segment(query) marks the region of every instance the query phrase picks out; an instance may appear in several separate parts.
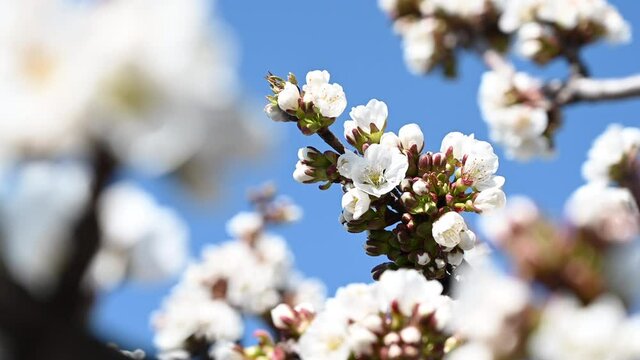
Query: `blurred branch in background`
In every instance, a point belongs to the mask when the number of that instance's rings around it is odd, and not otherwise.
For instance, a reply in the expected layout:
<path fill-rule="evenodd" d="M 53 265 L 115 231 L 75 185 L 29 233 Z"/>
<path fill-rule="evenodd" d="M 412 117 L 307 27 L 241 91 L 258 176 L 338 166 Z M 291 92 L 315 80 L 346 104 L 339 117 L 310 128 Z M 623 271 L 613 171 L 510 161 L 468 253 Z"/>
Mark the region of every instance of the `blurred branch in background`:
<path fill-rule="evenodd" d="M 258 154 L 269 142 L 261 126 L 255 123 L 240 99 L 233 45 L 210 0 L 120 0 L 77 2 L 62 0 L 0 0 L 0 107 L 0 259 L 3 269 L 0 280 L 0 337 L 11 359 L 104 359 L 124 357 L 93 336 L 87 328 L 95 297 L 125 281 L 155 281 L 173 277 L 184 268 L 188 254 L 189 229 L 178 214 L 157 202 L 136 184 L 120 181 L 127 172 L 147 177 L 172 176 L 199 198 L 215 192 L 215 185 L 230 161 Z"/>

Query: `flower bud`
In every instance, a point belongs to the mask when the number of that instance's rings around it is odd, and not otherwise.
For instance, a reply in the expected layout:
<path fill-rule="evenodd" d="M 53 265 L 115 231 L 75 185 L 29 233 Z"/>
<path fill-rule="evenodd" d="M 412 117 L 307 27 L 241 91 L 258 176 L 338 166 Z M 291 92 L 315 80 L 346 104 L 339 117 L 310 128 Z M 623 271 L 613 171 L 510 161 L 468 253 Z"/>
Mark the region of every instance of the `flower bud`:
<path fill-rule="evenodd" d="M 424 180 L 420 179 L 416 181 L 415 181 L 413 185 L 412 184 L 412 189 L 415 194 L 421 196 L 428 194 L 429 190 L 428 185 Z"/>
<path fill-rule="evenodd" d="M 357 220 L 365 213 L 369 210 L 370 204 L 370 198 L 368 194 L 356 188 L 352 188 L 343 195 L 342 202 L 342 208 L 346 211 L 350 212 L 353 216 L 353 220 Z"/>
<path fill-rule="evenodd" d="M 402 340 L 402 341 L 408 344 L 415 344 L 420 342 L 422 335 L 420 331 L 414 326 L 410 326 L 405 328 L 400 332 L 400 336 Z"/>
<path fill-rule="evenodd" d="M 402 146 L 404 150 L 411 151 L 415 151 L 416 153 L 420 153 L 424 146 L 424 136 L 420 128 L 417 124 L 413 123 L 402 126 L 399 131 L 398 136 L 400 140 Z M 415 150 L 411 149 L 415 146 Z"/>
<path fill-rule="evenodd" d="M 297 161 L 296 167 L 293 173 L 293 177 L 297 182 L 304 183 L 309 183 L 314 181 L 315 180 L 313 176 L 310 174 L 314 171 L 313 170 L 312 168 L 308 166 L 303 164 L 299 161 L 298 163 Z"/>
<path fill-rule="evenodd" d="M 271 311 L 271 317 L 273 325 L 278 329 L 283 330 L 289 329 L 296 319 L 296 315 L 293 309 L 288 305 L 283 303 L 278 305 L 273 309 Z"/>
<path fill-rule="evenodd" d="M 278 106 L 284 111 L 296 111 L 299 107 L 300 92 L 297 86 L 289 82 L 286 82 L 284 88 L 278 95 Z"/>
<path fill-rule="evenodd" d="M 290 118 L 288 114 L 287 114 L 279 108 L 279 106 L 270 103 L 265 106 L 264 111 L 271 120 L 278 122 L 283 122 L 290 121 Z"/>

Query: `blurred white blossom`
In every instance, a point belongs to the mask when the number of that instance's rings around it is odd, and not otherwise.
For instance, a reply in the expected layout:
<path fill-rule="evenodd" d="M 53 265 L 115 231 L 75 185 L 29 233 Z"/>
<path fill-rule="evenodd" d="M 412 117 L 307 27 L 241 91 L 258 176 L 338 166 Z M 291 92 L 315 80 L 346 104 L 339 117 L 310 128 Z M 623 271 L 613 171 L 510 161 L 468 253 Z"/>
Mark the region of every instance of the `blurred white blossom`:
<path fill-rule="evenodd" d="M 640 347 L 637 341 L 640 335 L 640 323 L 637 318 L 628 318 L 624 307 L 620 300 L 612 296 L 606 295 L 597 299 L 588 306 L 582 306 L 577 299 L 565 296 L 559 296 L 551 299 L 544 309 L 538 328 L 529 340 L 528 349 L 533 359 L 550 360 L 573 359 L 577 360 L 600 359 L 631 360 L 640 357 Z"/>
<path fill-rule="evenodd" d="M 177 275 L 183 268 L 187 261 L 189 231 L 183 220 L 170 208 L 159 205 L 150 195 L 132 183 L 119 183 L 107 188 L 103 194 L 99 204 L 99 217 L 103 235 L 102 244 L 90 271 L 90 276 L 95 285 L 102 288 L 110 288 L 118 284 L 126 276 L 139 281 L 158 281 Z"/>
<path fill-rule="evenodd" d="M 621 166 L 624 160 L 627 160 L 636 156 L 640 150 L 640 128 L 634 127 L 623 127 L 618 124 L 612 124 L 599 136 L 595 139 L 588 153 L 588 157 L 582 167 L 582 172 L 583 176 L 587 181 L 607 183 L 613 181 L 612 174 L 617 166 Z"/>
<path fill-rule="evenodd" d="M 87 204 L 92 176 L 83 164 L 75 162 L 28 162 L 15 167 L 2 175 L 2 199 L 0 203 L 0 219 L 2 226 L 2 259 L 15 279 L 35 294 L 45 297 L 57 283 L 60 272 L 68 259 L 70 245 L 69 240 L 73 227 Z M 34 254 L 46 254 L 46 256 L 38 256 Z"/>
<path fill-rule="evenodd" d="M 593 182 L 580 187 L 572 194 L 566 204 L 565 211 L 568 218 L 575 226 L 588 228 L 594 231 L 605 240 L 614 241 L 629 241 L 640 232 L 640 215 L 637 204 L 630 191 L 625 188 L 612 187 L 600 182 Z"/>

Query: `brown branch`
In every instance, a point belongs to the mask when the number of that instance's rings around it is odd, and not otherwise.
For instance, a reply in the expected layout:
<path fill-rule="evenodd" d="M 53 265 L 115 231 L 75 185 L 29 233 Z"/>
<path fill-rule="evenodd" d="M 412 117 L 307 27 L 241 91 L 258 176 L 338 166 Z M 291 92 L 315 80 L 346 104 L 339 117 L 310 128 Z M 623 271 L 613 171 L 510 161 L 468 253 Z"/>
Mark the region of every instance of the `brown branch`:
<path fill-rule="evenodd" d="M 100 245 L 100 239 L 101 233 L 97 217 L 97 203 L 102 192 L 111 178 L 116 166 L 116 162 L 107 150 L 98 146 L 94 155 L 93 166 L 93 182 L 88 206 L 78 221 L 72 233 L 69 261 L 62 271 L 58 285 L 48 304 L 52 310 L 82 322 L 92 295 L 83 293 L 82 284 L 86 273 Z"/>
<path fill-rule="evenodd" d="M 345 150 L 344 146 L 336 136 L 327 128 L 321 128 L 317 133 L 325 142 L 340 154 L 344 154 Z"/>

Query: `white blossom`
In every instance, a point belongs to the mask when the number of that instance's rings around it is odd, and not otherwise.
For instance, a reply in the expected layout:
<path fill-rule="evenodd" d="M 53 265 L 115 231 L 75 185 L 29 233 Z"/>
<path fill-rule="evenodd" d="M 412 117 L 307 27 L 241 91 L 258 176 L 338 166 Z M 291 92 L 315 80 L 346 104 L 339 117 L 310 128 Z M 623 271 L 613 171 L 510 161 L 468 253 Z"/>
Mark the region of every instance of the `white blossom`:
<path fill-rule="evenodd" d="M 638 321 L 627 317 L 624 307 L 620 300 L 610 295 L 604 295 L 585 307 L 581 306 L 578 300 L 573 298 L 564 296 L 552 298 L 543 311 L 539 326 L 528 342 L 528 349 L 533 359 L 547 360 L 574 359 L 606 359 L 627 360 L 636 359 L 640 354 L 640 350 L 637 343 L 638 327 L 633 323 Z"/>
<path fill-rule="evenodd" d="M 464 19 L 479 16 L 483 14 L 486 8 L 488 1 L 484 0 L 433 0 L 435 6 L 436 6 L 450 15 L 459 17 Z"/>
<path fill-rule="evenodd" d="M 389 192 L 404 179 L 408 166 L 408 161 L 406 156 L 394 150 L 387 146 L 377 144 L 373 144 L 368 147 L 364 153 L 364 157 L 361 157 L 349 151 L 339 157 L 338 162 L 338 170 L 340 174 L 352 180 L 355 187 L 360 190 L 375 197 L 379 197 Z"/>
<path fill-rule="evenodd" d="M 602 28 L 606 39 L 612 42 L 626 42 L 630 40 L 631 34 L 629 25 L 622 17 L 615 7 L 604 0 L 512 0 L 505 2 L 505 8 L 499 23 L 501 30 L 507 32 L 514 32 L 525 24 L 534 21 L 551 24 L 565 31 L 574 31 L 587 26 L 594 26 Z"/>
<path fill-rule="evenodd" d="M 292 308 L 287 304 L 281 303 L 271 310 L 270 314 L 273 325 L 278 329 L 288 329 L 287 321 L 295 320 L 296 316 Z"/>
<path fill-rule="evenodd" d="M 352 188 L 345 193 L 342 198 L 342 206 L 344 210 L 352 214 L 353 219 L 357 220 L 365 213 L 369 210 L 370 204 L 370 199 L 368 194 L 356 188 Z"/>
<path fill-rule="evenodd" d="M 345 122 L 345 134 L 348 128 L 351 129 L 354 125 L 367 135 L 373 133 L 371 126 L 373 124 L 378 131 L 384 131 L 388 114 L 388 109 L 385 103 L 376 99 L 372 99 L 366 105 L 361 105 L 353 108 L 349 114 L 352 120 Z"/>
<path fill-rule="evenodd" d="M 243 329 L 243 324 L 239 314 L 225 302 L 218 300 L 211 299 L 205 289 L 184 286 L 174 289 L 171 295 L 164 303 L 161 311 L 154 314 L 153 323 L 156 331 L 154 343 L 161 352 L 183 349 L 188 338 L 192 336 L 203 338 L 209 341 L 224 340 L 235 341 L 241 337 Z"/>
<path fill-rule="evenodd" d="M 152 197 L 134 184 L 123 182 L 111 186 L 104 191 L 99 203 L 99 218 L 103 235 L 102 247 L 91 267 L 90 277 L 96 287 L 110 288 L 122 281 L 125 274 L 134 280 L 145 281 L 158 281 L 177 275 L 187 261 L 189 232 L 185 223 L 172 209 L 158 205 Z"/>
<path fill-rule="evenodd" d="M 456 348 L 450 353 L 445 357 L 445 360 L 466 360 L 470 359 L 479 360 L 495 360 L 494 355 L 491 349 L 486 345 L 482 343 L 478 342 L 468 342 Z"/>
<path fill-rule="evenodd" d="M 479 91 L 479 103 L 484 120 L 490 126 L 490 136 L 492 140 L 504 146 L 509 157 L 520 159 L 527 159 L 537 155 L 546 155 L 549 151 L 548 141 L 543 136 L 549 121 L 546 108 L 546 104 L 542 96 L 540 81 L 522 73 L 517 73 L 490 71 L 483 75 Z M 524 103 L 521 98 L 529 99 Z"/>
<path fill-rule="evenodd" d="M 312 360 L 326 360 L 331 359 L 340 360 L 344 360 L 348 359 L 350 352 L 348 327 L 345 319 L 331 312 L 323 312 L 316 317 L 309 327 L 300 338 L 298 343 L 299 353 L 302 358 Z"/>
<path fill-rule="evenodd" d="M 103 74 L 93 48 L 89 28 L 91 20 L 90 11 L 65 1 L 50 1 L 28 0 L 16 2 L 8 0 L 1 0 L 0 5 L 1 22 L 0 53 L 0 102 L 0 144 L 14 151 L 41 154 L 55 154 L 81 151 L 86 141 L 86 130 L 89 119 L 85 115 L 98 78 Z"/>
<path fill-rule="evenodd" d="M 84 165 L 73 162 L 26 162 L 1 175 L 2 188 L 0 190 L 0 215 L 3 226 L 2 240 L 0 240 L 2 261 L 14 279 L 35 295 L 45 297 L 56 286 L 62 265 L 67 261 L 71 249 L 69 241 L 73 227 L 87 204 L 90 189 L 91 177 L 89 171 Z M 33 254 L 46 254 L 46 256 L 38 256 Z"/>
<path fill-rule="evenodd" d="M 594 182 L 582 186 L 573 193 L 567 202 L 565 212 L 568 218 L 574 225 L 591 229 L 606 240 L 613 241 L 629 241 L 640 232 L 640 214 L 635 200 L 629 190 L 624 188 L 611 187 L 599 182 Z"/>
<path fill-rule="evenodd" d="M 612 124 L 599 136 L 594 141 L 588 153 L 588 158 L 582 167 L 582 172 L 583 176 L 587 181 L 607 183 L 611 181 L 611 173 L 614 167 L 621 164 L 626 157 L 636 156 L 640 148 L 640 129 L 635 127 L 623 127 L 618 124 Z"/>
<path fill-rule="evenodd" d="M 515 226 L 518 227 L 527 227 L 540 218 L 540 211 L 533 201 L 527 197 L 519 195 L 509 196 L 505 207 L 488 213 L 479 218 L 479 227 L 487 239 L 494 242 L 498 245 L 505 241 L 509 241 L 511 229 Z"/>
<path fill-rule="evenodd" d="M 264 221 L 263 216 L 259 213 L 246 211 L 248 212 L 240 212 L 227 221 L 226 226 L 226 230 L 229 235 L 235 238 L 242 239 L 251 239 L 263 229 L 264 225 Z"/>
<path fill-rule="evenodd" d="M 529 302 L 529 287 L 519 279 L 502 274 L 487 261 L 473 268 L 463 272 L 464 281 L 458 283 L 453 287 L 454 296 L 457 300 L 454 306 L 450 331 L 455 331 L 471 341 L 476 341 L 486 344 L 498 353 L 511 351 L 517 343 L 516 332 L 510 327 L 509 318 L 523 311 Z"/>
<path fill-rule="evenodd" d="M 297 85 L 293 84 L 289 82 L 286 82 L 284 88 L 278 95 L 278 106 L 284 111 L 294 111 L 298 109 L 299 105 L 300 93 Z"/>
<path fill-rule="evenodd" d="M 411 316 L 415 307 L 423 304 L 431 306 L 435 312 L 437 310 L 437 306 L 441 301 L 442 286 L 439 282 L 431 280 L 426 280 L 423 275 L 414 270 L 401 269 L 396 271 L 385 271 L 380 278 L 377 288 L 377 295 L 380 307 L 384 311 L 388 311 L 390 305 L 393 301 L 397 301 L 400 311 L 406 316 Z"/>
<path fill-rule="evenodd" d="M 436 56 L 438 50 L 435 37 L 439 25 L 438 20 L 431 18 L 423 18 L 423 19 L 411 22 L 406 27 L 403 32 L 403 47 L 404 59 L 410 71 L 416 74 L 424 74 L 431 70 L 437 60 Z"/>
<path fill-rule="evenodd" d="M 159 3 L 153 0 L 104 1 L 87 7 L 93 9 L 89 26 L 80 32 L 89 32 L 95 58 L 92 62 L 98 64 L 102 73 L 90 95 L 91 101 L 87 115 L 91 120 L 90 128 L 91 136 L 105 142 L 121 161 L 140 170 L 156 175 L 170 172 L 188 163 L 196 162 L 214 174 L 218 167 L 229 160 L 229 154 L 236 156 L 251 153 L 264 145 L 262 127 L 252 122 L 236 103 L 239 95 L 234 52 L 225 30 L 217 19 L 211 2 L 199 0 L 170 0 Z"/>
<path fill-rule="evenodd" d="M 501 176 L 494 176 L 499 166 L 498 156 L 494 153 L 492 146 L 488 142 L 476 140 L 473 134 L 468 136 L 458 132 L 453 132 L 446 135 L 442 142 L 441 148 L 441 152 L 445 153 L 449 148 L 453 148 L 453 156 L 459 160 L 465 160 L 462 170 L 463 179 L 476 189 L 482 191 L 489 188 L 500 187 L 504 184 L 505 179 Z"/>
<path fill-rule="evenodd" d="M 475 239 L 475 235 L 472 236 L 466 233 L 472 233 L 468 228 L 462 216 L 454 211 L 449 211 L 442 215 L 433 223 L 432 232 L 435 241 L 440 245 L 447 248 L 451 248 L 456 246 L 466 237 Z M 467 238 L 464 239 L 469 242 Z"/>
<path fill-rule="evenodd" d="M 506 203 L 506 196 L 504 192 L 499 188 L 490 188 L 480 192 L 473 202 L 474 207 L 484 212 L 492 211 L 504 207 Z"/>
<path fill-rule="evenodd" d="M 330 74 L 326 71 L 315 70 L 308 73 L 306 79 L 307 83 L 303 87 L 304 94 L 303 101 L 307 103 L 312 102 L 321 115 L 330 118 L 334 118 L 340 116 L 345 109 L 347 104 L 346 96 L 342 88 L 339 84 L 329 84 Z"/>

